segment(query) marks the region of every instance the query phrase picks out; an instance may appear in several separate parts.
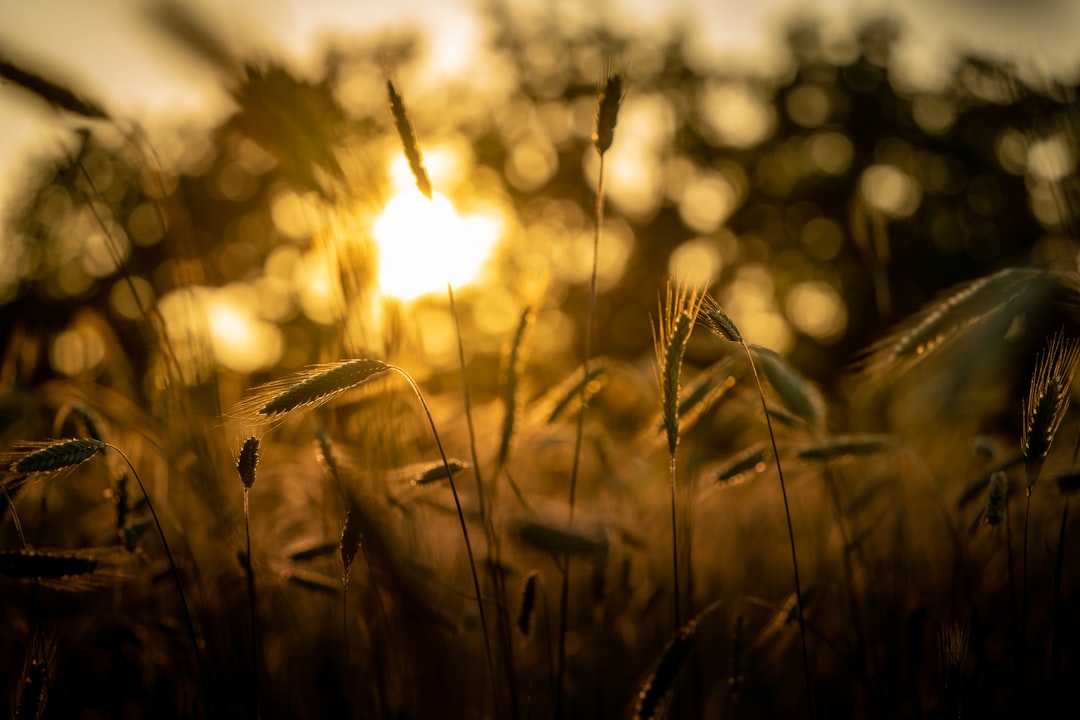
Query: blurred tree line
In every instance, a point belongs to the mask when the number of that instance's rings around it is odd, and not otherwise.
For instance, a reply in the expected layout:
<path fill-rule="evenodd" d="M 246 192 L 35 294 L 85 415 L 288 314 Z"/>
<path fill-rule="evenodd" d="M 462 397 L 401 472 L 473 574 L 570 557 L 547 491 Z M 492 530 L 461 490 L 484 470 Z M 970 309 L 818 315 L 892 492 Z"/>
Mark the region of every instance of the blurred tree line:
<path fill-rule="evenodd" d="M 595 161 L 590 142 L 598 78 L 607 58 L 626 70 L 630 82 L 608 172 L 607 225 L 622 253 L 599 299 L 596 348 L 602 353 L 635 359 L 650 349 L 649 315 L 656 310 L 656 293 L 676 265 L 701 271 L 746 333 L 782 350 L 811 377 L 830 387 L 870 343 L 945 287 L 1004 267 L 1031 264 L 1073 269 L 1071 195 L 1075 193 L 1074 86 L 1026 84 L 1007 68 L 972 57 L 957 66 L 948 85 L 932 91 L 912 87 L 891 70 L 890 56 L 898 30 L 887 22 L 870 22 L 845 41 L 827 40 L 811 20 L 793 22 L 785 36 L 787 63 L 774 75 L 759 76 L 703 66 L 689 54 L 687 25 L 618 35 L 592 18 L 569 28 L 492 2 L 485 9 L 490 45 L 482 78 L 461 78 L 432 91 L 412 92 L 416 38 L 341 40 L 327 48 L 320 72 L 309 76 L 272 58 L 238 58 L 196 19 L 173 7 L 155 16 L 155 25 L 214 69 L 233 101 L 232 113 L 210 128 L 185 128 L 176 160 L 161 160 L 141 132 L 121 119 L 105 120 L 69 112 L 74 130 L 68 149 L 29 167 L 19 203 L 5 225 L 7 266 L 0 274 L 6 378 L 33 383 L 65 371 L 49 361 L 57 335 L 75 323 L 91 323 L 106 349 L 75 368 L 75 374 L 138 392 L 154 361 L 152 301 L 182 287 L 250 282 L 259 294 L 271 255 L 285 243 L 304 249 L 317 242 L 314 224 L 297 228 L 282 219 L 282 198 L 300 197 L 311 208 L 367 207 L 371 218 L 387 194 L 378 149 L 395 142 L 386 107 L 384 73 L 390 57 L 423 144 L 463 137 L 473 155 L 459 184 L 496 196 L 511 215 L 497 263 L 507 287 L 554 243 L 591 233 L 595 193 Z M 281 329 L 285 349 L 276 363 L 289 368 L 323 359 L 340 327 L 305 313 L 295 297 L 270 321 Z M 585 273 L 553 273 L 546 290 L 573 325 L 561 358 L 567 366 L 577 361 L 588 287 Z M 375 277 L 370 254 L 357 253 L 337 280 L 352 298 L 363 297 Z"/>

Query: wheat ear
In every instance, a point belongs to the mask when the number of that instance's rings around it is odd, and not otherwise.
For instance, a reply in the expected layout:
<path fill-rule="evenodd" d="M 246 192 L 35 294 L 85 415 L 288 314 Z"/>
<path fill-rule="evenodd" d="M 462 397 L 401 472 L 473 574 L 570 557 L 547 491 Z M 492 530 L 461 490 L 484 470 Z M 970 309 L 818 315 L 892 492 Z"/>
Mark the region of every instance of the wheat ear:
<path fill-rule="evenodd" d="M 656 363 L 657 379 L 669 453 L 669 468 L 673 574 L 674 627 L 677 631 L 681 624 L 677 506 L 676 456 L 679 439 L 679 402 L 681 371 L 684 353 L 702 303 L 703 292 L 678 281 L 674 288 L 670 279 L 666 286 L 665 300 L 659 303 L 658 319 L 652 326 Z"/>
<path fill-rule="evenodd" d="M 311 366 L 255 388 L 249 398 L 236 405 L 232 414 L 245 419 L 275 421 L 296 410 L 308 410 L 322 405 L 343 393 L 358 387 L 390 370 L 390 366 L 382 361 L 364 358 Z"/>
<path fill-rule="evenodd" d="M 82 550 L 36 549 L 25 548 L 17 550 L 0 551 L 0 576 L 26 581 L 61 591 L 87 591 L 105 586 L 120 579 L 123 574 L 119 566 L 124 554 L 115 547 L 110 549 L 90 549 Z"/>
<path fill-rule="evenodd" d="M 94 439 L 69 439 L 51 441 L 18 443 L 11 452 L 5 455 L 2 462 L 13 473 L 19 475 L 48 474 L 74 467 L 87 461 L 105 449 L 105 443 Z"/>
<path fill-rule="evenodd" d="M 529 637 L 533 624 L 533 618 L 536 608 L 537 587 L 540 575 L 539 571 L 533 570 L 526 577 L 522 585 L 520 608 L 517 624 L 522 636 Z"/>
<path fill-rule="evenodd" d="M 416 135 L 401 96 L 396 89 L 389 76 L 386 80 L 390 109 L 394 125 L 402 142 L 402 146 L 418 188 L 428 200 L 432 200 L 432 187 L 420 150 Z"/>

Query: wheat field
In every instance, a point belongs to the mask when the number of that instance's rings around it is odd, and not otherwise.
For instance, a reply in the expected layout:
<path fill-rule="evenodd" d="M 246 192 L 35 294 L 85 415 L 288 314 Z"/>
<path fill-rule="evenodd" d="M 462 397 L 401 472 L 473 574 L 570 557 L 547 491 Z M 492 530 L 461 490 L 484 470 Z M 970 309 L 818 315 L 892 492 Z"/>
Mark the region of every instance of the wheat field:
<path fill-rule="evenodd" d="M 839 45 L 808 20 L 788 26 L 786 70 L 770 78 L 695 65 L 680 30 L 652 39 L 591 25 L 563 33 L 491 8 L 494 96 L 469 95 L 471 81 L 420 93 L 409 39 L 362 39 L 331 48 L 317 77 L 274 59 L 237 56 L 201 19 L 170 5 L 155 27 L 217 72 L 233 106 L 228 117 L 162 142 L 63 80 L 23 61 L 0 62 L 1 89 L 47 106 L 70 141 L 28 167 L 19 203 L 5 220 L 0 408 L 0 693 L 13 718 L 673 718 L 1065 716 L 1080 666 L 1075 555 L 1080 425 L 1070 404 L 1080 347 L 1073 191 L 1078 153 L 1073 84 L 1034 80 L 991 58 L 968 57 L 942 91 L 906 87 L 891 59 L 897 28 L 872 20 Z M 502 236 L 478 280 L 458 280 L 432 250 L 409 250 L 405 275 L 434 272 L 436 282 L 418 298 L 395 297 L 380 285 L 379 224 L 400 194 L 422 209 L 453 201 L 459 214 L 413 230 L 455 249 L 497 208 Z"/>

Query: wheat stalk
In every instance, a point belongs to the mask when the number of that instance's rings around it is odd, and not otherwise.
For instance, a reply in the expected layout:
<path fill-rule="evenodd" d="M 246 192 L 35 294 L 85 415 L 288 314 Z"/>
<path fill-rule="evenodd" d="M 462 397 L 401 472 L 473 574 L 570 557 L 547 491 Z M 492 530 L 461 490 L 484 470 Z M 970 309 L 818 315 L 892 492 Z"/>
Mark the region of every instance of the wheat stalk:
<path fill-rule="evenodd" d="M 801 587 L 794 534 L 789 503 L 778 449 L 762 385 L 753 354 L 733 321 L 717 302 L 707 294 L 703 301 L 700 315 L 703 324 L 717 336 L 728 342 L 736 342 L 742 346 L 754 376 L 763 410 L 777 468 L 786 518 L 793 569 L 793 577 L 795 588 L 795 597 L 798 614 L 804 674 L 809 708 L 811 717 L 816 717 L 806 638 L 806 628 Z"/>
<path fill-rule="evenodd" d="M 480 583 L 470 536 L 451 467 L 426 399 L 413 378 L 402 368 L 389 364 L 387 368 L 399 374 L 409 385 L 420 403 L 428 422 L 442 461 L 447 473 L 447 480 L 450 487 L 463 537 L 470 569 L 485 647 L 485 652 L 495 711 L 498 712 L 498 692 L 495 676 L 494 664 Z"/>
<path fill-rule="evenodd" d="M 174 579 L 184 614 L 186 624 L 199 667 L 208 713 L 212 713 L 206 670 L 187 600 L 172 554 L 152 501 L 136 469 L 125 453 L 118 446 L 93 439 L 80 438 L 75 439 L 20 443 L 13 452 L 6 454 L 0 461 L 14 473 L 37 475 L 51 474 L 77 466 L 107 449 L 114 451 L 124 460 L 138 484 L 156 527 Z"/>
<path fill-rule="evenodd" d="M 257 437 L 251 436 L 242 444 L 237 463 L 237 471 L 244 488 L 243 492 L 246 551 L 245 571 L 249 598 L 249 608 L 251 632 L 251 710 L 254 717 L 259 717 L 259 691 L 258 687 L 259 665 L 257 641 L 258 631 L 255 584 L 251 542 L 249 507 L 249 493 L 255 482 L 259 454 L 260 442 Z"/>
<path fill-rule="evenodd" d="M 509 622 L 506 612 L 506 593 L 502 578 L 495 568 L 499 563 L 499 544 L 490 510 L 485 498 L 485 488 L 477 449 L 460 322 L 451 282 L 447 282 L 447 290 L 456 336 L 466 420 L 477 489 L 481 520 L 489 550 L 489 568 L 497 600 L 497 613 L 502 648 L 506 665 L 513 718 L 518 718 L 517 697 Z M 417 137 L 405 108 L 403 100 L 389 77 L 389 70 L 384 67 L 393 122 L 401 140 L 402 146 L 418 188 L 429 201 L 433 198 L 432 185 L 423 161 Z M 499 701 L 482 602 L 479 606 L 487 650 L 495 714 L 499 715 Z M 450 481 L 453 488 L 453 477 L 447 465 Z M 480 603 L 480 589 L 478 583 L 476 590 Z"/>
<path fill-rule="evenodd" d="M 339 547 L 343 570 L 341 580 L 343 588 L 342 613 L 346 668 L 350 667 L 350 647 L 347 618 L 347 598 L 350 569 L 353 562 L 361 547 L 362 539 L 362 534 L 360 526 L 360 514 L 354 506 L 350 506 L 346 511 Z"/>
<path fill-rule="evenodd" d="M 1050 339 L 1044 352 L 1040 353 L 1031 379 L 1027 401 L 1022 404 L 1023 416 L 1021 447 L 1024 458 L 1027 483 L 1023 539 L 1022 578 L 1021 637 L 1026 653 L 1028 608 L 1028 547 L 1031 495 L 1046 456 L 1069 406 L 1071 386 L 1080 358 L 1080 340 L 1065 337 L 1064 332 L 1059 332 Z"/>
<path fill-rule="evenodd" d="M 590 372 L 589 363 L 592 350 L 592 337 L 594 330 L 597 296 L 598 250 L 603 228 L 604 214 L 604 189 L 603 185 L 606 153 L 614 139 L 614 133 L 624 92 L 622 75 L 616 70 L 610 61 L 604 70 L 604 80 L 598 89 L 598 102 L 594 146 L 599 156 L 599 165 L 596 192 L 596 217 L 590 278 L 588 310 L 584 337 L 583 368 L 583 378 L 588 379 Z M 563 714 L 565 668 L 566 664 L 566 627 L 568 610 L 570 558 L 565 556 L 560 597 L 560 619 L 556 682 L 555 715 L 561 718 Z M 577 484 L 584 431 L 584 417 L 588 403 L 587 382 L 583 382 L 581 389 L 581 411 L 577 419 L 574 448 L 569 487 L 569 520 L 573 523 Z"/>
<path fill-rule="evenodd" d="M 1069 405 L 1071 384 L 1075 375 L 1080 354 L 1080 340 L 1073 338 L 1066 339 L 1062 332 L 1051 338 L 1045 351 L 1040 354 L 1031 380 L 1027 401 L 1022 406 L 1024 420 L 1021 445 L 1028 474 L 1028 494 L 1032 490 L 1042 463 L 1048 452 Z"/>

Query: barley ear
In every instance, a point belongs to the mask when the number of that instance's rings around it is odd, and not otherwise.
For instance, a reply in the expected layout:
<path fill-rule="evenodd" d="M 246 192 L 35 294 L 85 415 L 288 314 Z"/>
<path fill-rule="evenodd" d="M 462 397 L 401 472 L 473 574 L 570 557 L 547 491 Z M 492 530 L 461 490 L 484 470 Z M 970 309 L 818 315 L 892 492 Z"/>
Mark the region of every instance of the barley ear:
<path fill-rule="evenodd" d="M 359 513 L 351 506 L 347 511 L 340 543 L 340 552 L 343 565 L 343 572 L 342 579 L 343 585 L 347 586 L 351 566 L 360 548 L 362 539 L 361 534 Z"/>
<path fill-rule="evenodd" d="M 679 396 L 682 361 L 689 338 L 701 307 L 702 293 L 679 281 L 674 288 L 669 280 L 664 301 L 659 304 L 659 320 L 652 325 L 657 364 L 657 375 L 664 421 L 670 454 L 674 456 L 679 440 Z"/>
<path fill-rule="evenodd" d="M 706 295 L 703 300 L 701 312 L 699 316 L 700 323 L 717 336 L 725 341 L 742 344 L 743 340 L 740 332 L 735 324 L 714 298 L 710 295 Z"/>
<path fill-rule="evenodd" d="M 317 444 L 316 456 L 319 463 L 328 477 L 334 480 L 341 492 L 343 497 L 345 496 L 344 488 L 341 477 L 337 460 L 334 454 L 332 441 L 322 427 L 316 427 L 314 431 Z"/>
<path fill-rule="evenodd" d="M 238 473 L 246 491 L 252 487 L 256 478 L 256 469 L 259 457 L 259 450 L 260 442 L 257 437 L 251 436 L 243 444 L 238 458 L 237 467 Z"/>
<path fill-rule="evenodd" d="M 536 609 L 537 587 L 540 574 L 538 570 L 533 570 L 526 577 L 522 586 L 520 611 L 517 622 L 518 627 L 524 637 L 528 637 L 531 631 L 533 617 Z"/>
<path fill-rule="evenodd" d="M 1070 399 L 1070 388 L 1080 356 L 1080 341 L 1074 338 L 1066 338 L 1062 331 L 1049 340 L 1046 350 L 1040 354 L 1032 377 L 1027 400 L 1023 405 L 1023 424 L 1021 448 L 1025 459 L 1029 493 L 1035 482 L 1039 471 L 1068 408 Z"/>
<path fill-rule="evenodd" d="M 610 63 L 605 72 L 605 78 L 598 91 L 598 108 L 596 120 L 596 127 L 593 137 L 594 146 L 599 154 L 603 155 L 612 145 L 620 107 L 624 94 L 622 73 L 616 72 Z"/>
<path fill-rule="evenodd" d="M 992 526 L 999 526 L 1004 520 L 1007 497 L 1007 477 L 1006 473 L 999 471 L 991 474 L 989 482 L 986 504 L 984 510 L 983 517 L 986 524 Z"/>
<path fill-rule="evenodd" d="M 4 457 L 8 469 L 15 474 L 51 473 L 73 467 L 87 461 L 106 448 L 106 444 L 94 439 L 70 439 L 63 440 L 18 444 L 13 452 Z"/>
<path fill-rule="evenodd" d="M 668 643 L 654 669 L 641 685 L 634 704 L 632 716 L 634 720 L 653 720 L 663 716 L 664 709 L 673 690 L 679 674 L 689 657 L 693 642 L 701 621 L 709 614 L 720 606 L 714 603 L 680 628 Z"/>
<path fill-rule="evenodd" d="M 400 137 L 406 157 L 418 188 L 428 200 L 432 200 L 432 187 L 420 150 L 417 138 L 401 97 L 391 80 L 387 78 L 387 87 L 391 113 L 394 125 Z"/>
<path fill-rule="evenodd" d="M 520 382 L 526 338 L 533 322 L 534 314 L 531 308 L 526 307 L 522 313 L 511 345 L 506 357 L 503 391 L 504 416 L 497 458 L 497 466 L 501 468 L 507 463 L 512 447 L 512 442 L 516 426 L 518 410 L 517 395 Z"/>
<path fill-rule="evenodd" d="M 312 366 L 256 388 L 249 397 L 236 405 L 232 411 L 234 416 L 254 421 L 279 420 L 295 410 L 318 407 L 347 391 L 357 388 L 377 376 L 390 370 L 390 366 L 378 360 L 370 359 L 356 359 Z"/>

